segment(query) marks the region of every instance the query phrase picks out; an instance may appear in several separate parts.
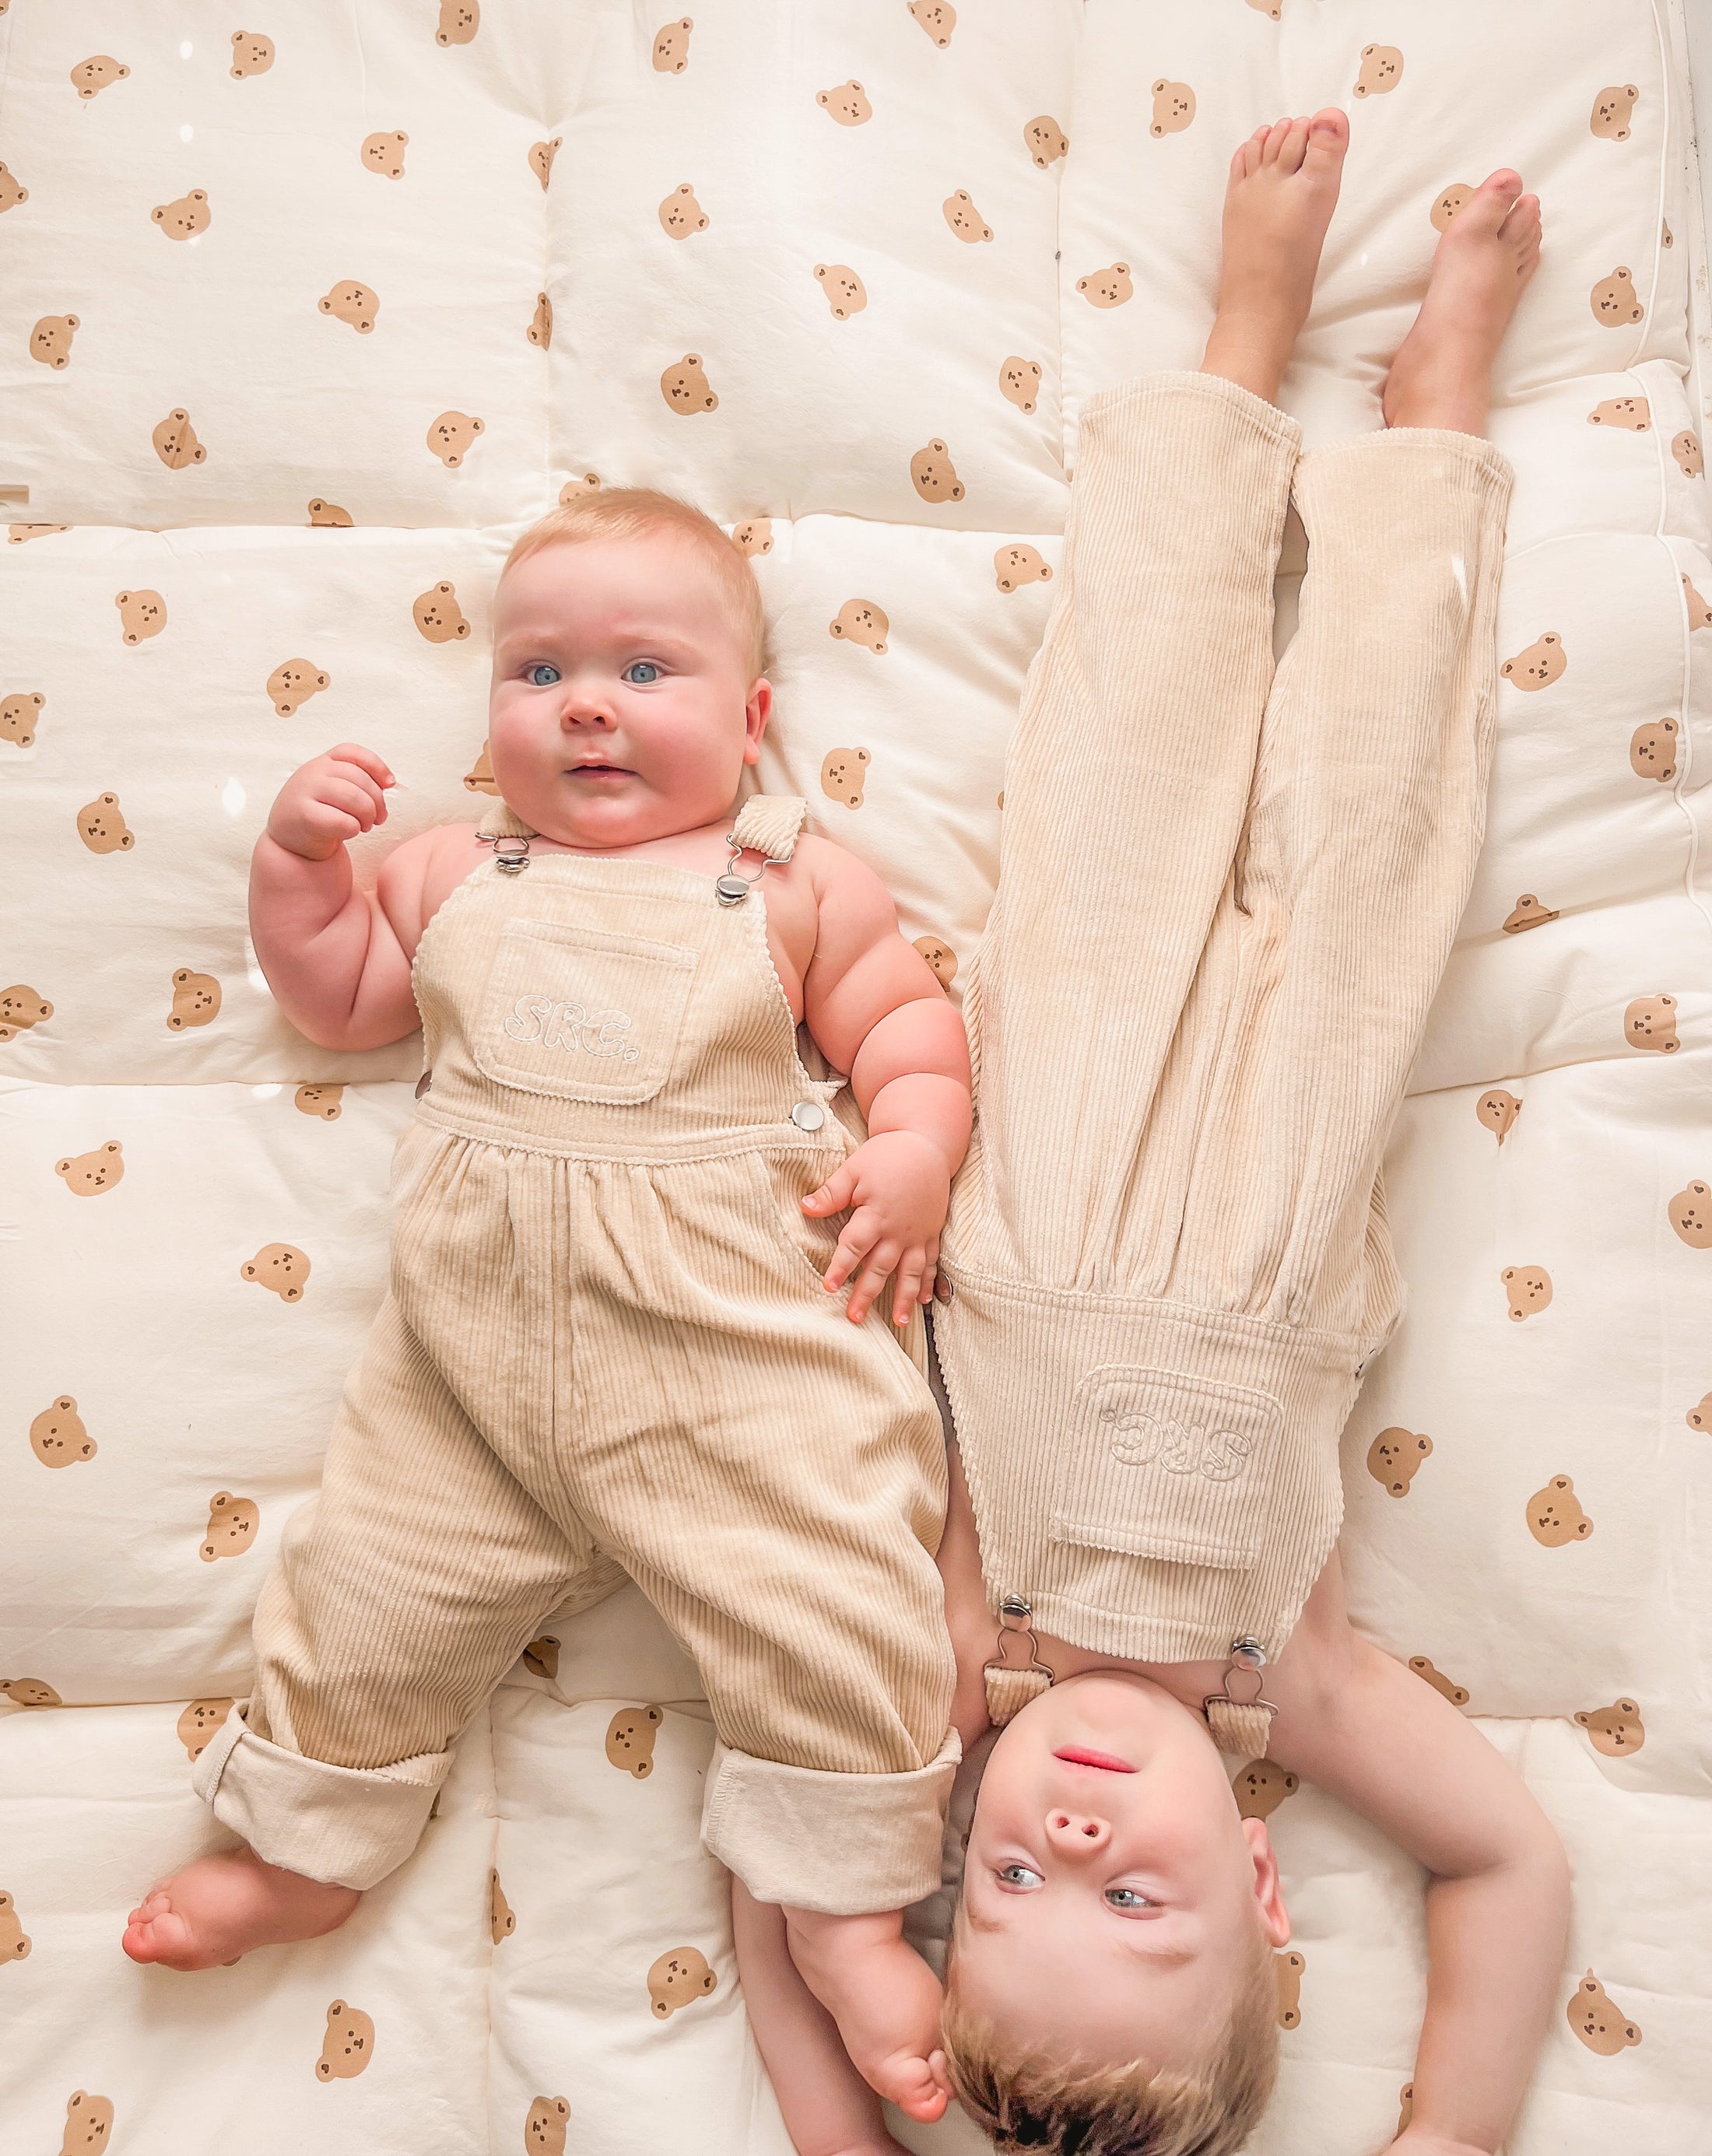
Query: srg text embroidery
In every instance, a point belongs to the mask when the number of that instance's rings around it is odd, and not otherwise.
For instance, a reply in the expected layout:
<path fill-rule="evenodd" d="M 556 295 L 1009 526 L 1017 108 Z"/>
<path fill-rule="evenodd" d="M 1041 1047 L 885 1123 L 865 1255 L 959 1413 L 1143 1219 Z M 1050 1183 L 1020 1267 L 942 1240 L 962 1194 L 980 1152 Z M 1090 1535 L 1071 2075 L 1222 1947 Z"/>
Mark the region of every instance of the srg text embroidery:
<path fill-rule="evenodd" d="M 1185 1425 L 1172 1416 L 1162 1419 L 1142 1409 L 1124 1413 L 1109 1404 L 1098 1411 L 1099 1420 L 1113 1429 L 1108 1445 L 1113 1458 L 1124 1466 L 1158 1465 L 1174 1474 L 1197 1473 L 1216 1484 L 1231 1481 L 1242 1476 L 1255 1444 L 1252 1435 L 1236 1430 Z"/>
<path fill-rule="evenodd" d="M 628 1063 L 639 1060 L 640 1047 L 624 1038 L 633 1024 L 630 1015 L 614 1008 L 589 1013 L 583 1006 L 537 994 L 524 994 L 516 999 L 512 1015 L 504 1019 L 504 1032 L 515 1040 Z"/>

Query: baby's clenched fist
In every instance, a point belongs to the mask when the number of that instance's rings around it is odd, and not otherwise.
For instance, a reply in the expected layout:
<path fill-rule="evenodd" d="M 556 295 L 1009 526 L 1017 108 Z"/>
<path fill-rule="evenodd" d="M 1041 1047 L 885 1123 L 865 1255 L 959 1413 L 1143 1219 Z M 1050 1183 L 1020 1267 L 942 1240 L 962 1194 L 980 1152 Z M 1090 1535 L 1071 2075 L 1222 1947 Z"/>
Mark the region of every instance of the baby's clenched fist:
<path fill-rule="evenodd" d="M 347 742 L 309 761 L 289 778 L 275 800 L 267 824 L 267 835 L 284 850 L 312 861 L 327 860 L 346 843 L 387 819 L 385 790 L 396 783 L 388 767 L 373 751 Z"/>

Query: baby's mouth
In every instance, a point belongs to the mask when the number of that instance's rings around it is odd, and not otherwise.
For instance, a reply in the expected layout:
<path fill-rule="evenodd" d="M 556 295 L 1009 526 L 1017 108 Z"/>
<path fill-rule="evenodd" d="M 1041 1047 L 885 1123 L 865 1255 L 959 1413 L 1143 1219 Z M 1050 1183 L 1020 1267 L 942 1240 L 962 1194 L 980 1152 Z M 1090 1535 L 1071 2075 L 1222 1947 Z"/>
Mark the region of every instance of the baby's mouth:
<path fill-rule="evenodd" d="M 575 779 L 591 780 L 595 782 L 624 780 L 636 774 L 627 768 L 601 762 L 586 762 L 569 767 L 567 774 Z"/>

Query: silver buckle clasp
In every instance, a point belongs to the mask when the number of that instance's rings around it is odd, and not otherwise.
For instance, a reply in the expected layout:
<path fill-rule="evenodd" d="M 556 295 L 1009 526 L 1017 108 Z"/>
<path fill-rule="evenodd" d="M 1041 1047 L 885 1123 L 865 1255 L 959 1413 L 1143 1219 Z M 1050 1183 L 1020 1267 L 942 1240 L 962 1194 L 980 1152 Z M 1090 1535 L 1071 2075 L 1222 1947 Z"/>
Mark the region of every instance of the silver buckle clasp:
<path fill-rule="evenodd" d="M 1005 1595 L 1000 1604 L 1000 1625 L 995 1638 L 996 1653 L 985 1667 L 1026 1668 L 1045 1676 L 1050 1684 L 1053 1673 L 1040 1659 L 1037 1637 L 1031 1623 L 1031 1604 L 1015 1594 Z M 1013 1640 L 1026 1645 L 1027 1660 L 1021 1665 L 1011 1662 L 1009 1645 Z"/>
<path fill-rule="evenodd" d="M 1202 1699 L 1202 1713 L 1216 1702 L 1236 1707 L 1255 1707 L 1265 1710 L 1270 1720 L 1277 1716 L 1277 1704 L 1262 1697 L 1267 1656 L 1261 1642 L 1253 1636 L 1244 1635 L 1231 1642 L 1220 1691 Z M 1255 1681 L 1253 1694 L 1245 1697 L 1231 1690 L 1232 1678 L 1239 1674 L 1252 1676 Z"/>
<path fill-rule="evenodd" d="M 477 833 L 478 842 L 488 844 L 492 848 L 495 865 L 499 872 L 512 875 L 520 873 L 529 865 L 528 850 L 532 842 L 531 837 L 520 834 L 493 834 Z"/>
<path fill-rule="evenodd" d="M 726 842 L 730 849 L 727 870 L 716 880 L 715 888 L 718 902 L 723 906 L 732 906 L 743 902 L 751 890 L 761 879 L 769 866 L 787 865 L 784 857 L 763 856 L 761 866 L 752 877 L 745 878 L 736 872 L 736 865 L 748 849 L 739 843 L 734 831 L 726 834 Z"/>

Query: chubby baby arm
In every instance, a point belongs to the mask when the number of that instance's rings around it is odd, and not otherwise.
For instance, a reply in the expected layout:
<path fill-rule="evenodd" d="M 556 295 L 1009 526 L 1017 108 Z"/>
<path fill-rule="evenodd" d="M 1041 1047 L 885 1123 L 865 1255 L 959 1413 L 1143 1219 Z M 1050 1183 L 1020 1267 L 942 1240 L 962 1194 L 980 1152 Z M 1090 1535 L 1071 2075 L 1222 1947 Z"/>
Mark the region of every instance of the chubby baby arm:
<path fill-rule="evenodd" d="M 967 1148 L 972 1119 L 969 1049 L 961 1021 L 926 961 L 902 937 L 892 898 L 872 871 L 841 848 L 823 840 L 810 857 L 818 904 L 816 947 L 804 978 L 805 1016 L 812 1035 L 835 1069 L 847 1071 L 870 1137 L 803 1205 L 816 1217 L 851 1209 L 825 1280 L 830 1291 L 853 1280 L 846 1312 L 854 1322 L 864 1319 L 889 1275 L 895 1274 L 893 1322 L 907 1323 L 913 1304 L 930 1300 L 951 1181 Z"/>
<path fill-rule="evenodd" d="M 283 1012 L 304 1035 L 323 1047 L 361 1050 L 402 1039 L 419 1023 L 410 987 L 410 952 L 420 927 L 424 871 L 434 833 L 407 842 L 388 858 L 373 894 L 357 889 L 346 844 L 387 819 L 386 790 L 395 783 L 382 757 L 348 742 L 306 763 L 282 786 L 251 859 L 249 927 L 257 959 Z"/>

